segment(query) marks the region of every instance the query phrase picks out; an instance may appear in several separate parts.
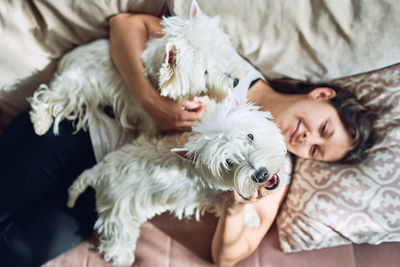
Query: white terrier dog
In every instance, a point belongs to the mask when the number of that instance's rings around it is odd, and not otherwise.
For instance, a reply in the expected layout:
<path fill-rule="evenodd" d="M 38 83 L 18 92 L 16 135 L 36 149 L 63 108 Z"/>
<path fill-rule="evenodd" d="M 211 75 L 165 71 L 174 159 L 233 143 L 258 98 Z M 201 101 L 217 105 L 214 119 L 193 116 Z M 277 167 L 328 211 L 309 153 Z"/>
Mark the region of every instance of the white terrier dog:
<path fill-rule="evenodd" d="M 95 224 L 95 228 L 100 235 L 99 251 L 103 253 L 106 260 L 110 260 L 116 265 L 129 265 L 133 263 L 137 239 L 140 233 L 140 225 L 157 214 L 169 211 L 178 217 L 194 215 L 197 219 L 205 211 L 213 211 L 219 216 L 222 210 L 222 192 L 229 190 L 237 190 L 243 197 L 248 198 L 262 186 L 264 193 L 275 188 L 282 182 L 288 182 L 288 162 L 285 156 L 286 150 L 284 141 L 279 129 L 270 119 L 269 112 L 259 111 L 257 107 L 247 104 L 232 105 L 225 101 L 216 105 L 212 111 L 207 111 L 199 123 L 189 132 L 169 135 L 162 138 L 152 138 L 142 135 L 130 144 L 126 145 L 119 150 L 109 154 L 99 163 L 91 169 L 84 171 L 70 187 L 68 206 L 72 208 L 78 196 L 90 185 L 96 192 L 96 204 L 99 217 Z M 245 218 L 251 222 L 254 218 L 246 214 Z M 246 212 L 252 211 L 250 204 Z"/>
<path fill-rule="evenodd" d="M 176 16 L 162 19 L 164 37 L 151 39 L 142 55 L 142 59 L 145 67 L 145 73 L 163 96 L 182 101 L 190 100 L 197 96 L 206 95 L 212 99 L 219 101 L 224 98 L 247 71 L 245 63 L 236 52 L 227 36 L 219 26 L 219 17 L 211 18 L 202 13 L 197 3 L 193 1 L 188 19 Z M 144 111 L 125 84 L 112 62 L 109 51 L 109 42 L 105 40 L 98 40 L 86 45 L 78 47 L 63 57 L 58 67 L 57 76 L 51 81 L 50 86 L 41 85 L 30 100 L 32 110 L 30 114 L 36 134 L 41 135 L 47 132 L 54 120 L 54 133 L 58 134 L 58 125 L 63 119 L 77 120 L 76 130 L 85 129 L 87 124 L 100 109 L 109 106 L 113 107 L 114 115 L 124 128 L 135 130 L 137 132 L 158 133 L 157 127 L 149 115 Z"/>

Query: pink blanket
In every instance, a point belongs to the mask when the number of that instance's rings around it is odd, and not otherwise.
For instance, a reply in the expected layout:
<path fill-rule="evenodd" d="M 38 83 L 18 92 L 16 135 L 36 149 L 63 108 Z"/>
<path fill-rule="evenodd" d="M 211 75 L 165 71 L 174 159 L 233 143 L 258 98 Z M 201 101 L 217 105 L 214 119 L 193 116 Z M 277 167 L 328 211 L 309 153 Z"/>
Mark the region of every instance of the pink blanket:
<path fill-rule="evenodd" d="M 203 216 L 201 222 L 190 220 L 180 221 L 166 213 L 144 224 L 136 251 L 136 261 L 134 266 L 180 267 L 184 266 L 205 267 L 214 266 L 211 261 L 210 246 L 217 219 L 210 215 Z M 280 251 L 276 226 L 274 224 L 269 232 L 253 255 L 238 264 L 237 267 L 294 267 L 306 267 L 313 266 L 334 267 L 338 266 L 355 267 L 374 267 L 378 266 L 393 267 L 397 266 L 400 261 L 400 243 L 384 243 L 378 246 L 365 244 L 361 245 L 347 245 L 317 250 L 286 254 Z M 110 263 L 105 262 L 100 254 L 95 251 L 96 239 L 94 235 L 76 247 L 47 263 L 43 267 L 112 267 Z"/>

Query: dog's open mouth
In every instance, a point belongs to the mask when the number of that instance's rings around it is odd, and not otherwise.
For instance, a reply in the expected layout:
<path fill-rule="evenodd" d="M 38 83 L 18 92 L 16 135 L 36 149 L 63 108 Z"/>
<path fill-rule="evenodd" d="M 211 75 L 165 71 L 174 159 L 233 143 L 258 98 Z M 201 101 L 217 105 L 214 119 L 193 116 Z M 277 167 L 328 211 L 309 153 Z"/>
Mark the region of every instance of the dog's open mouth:
<path fill-rule="evenodd" d="M 272 190 L 276 189 L 279 185 L 279 176 L 276 174 L 274 175 L 266 182 L 265 182 L 263 186 L 264 186 L 264 188 L 268 190 Z"/>

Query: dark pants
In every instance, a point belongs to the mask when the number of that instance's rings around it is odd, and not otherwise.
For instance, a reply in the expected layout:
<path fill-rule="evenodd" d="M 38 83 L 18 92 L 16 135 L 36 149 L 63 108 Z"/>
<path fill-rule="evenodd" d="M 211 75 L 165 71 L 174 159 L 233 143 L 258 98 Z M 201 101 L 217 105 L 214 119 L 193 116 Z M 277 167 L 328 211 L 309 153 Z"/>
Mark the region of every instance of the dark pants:
<path fill-rule="evenodd" d="M 74 209 L 66 208 L 67 188 L 83 170 L 91 167 L 96 163 L 88 131 L 72 134 L 73 128 L 72 123 L 66 121 L 62 122 L 59 136 L 54 136 L 51 129 L 44 136 L 36 136 L 29 118 L 28 112 L 24 112 L 11 124 L 4 131 L 0 136 L 0 267 L 38 266 L 44 263 L 76 245 L 93 232 L 93 223 L 97 216 L 95 211 L 94 190 L 88 190 L 80 197 Z"/>

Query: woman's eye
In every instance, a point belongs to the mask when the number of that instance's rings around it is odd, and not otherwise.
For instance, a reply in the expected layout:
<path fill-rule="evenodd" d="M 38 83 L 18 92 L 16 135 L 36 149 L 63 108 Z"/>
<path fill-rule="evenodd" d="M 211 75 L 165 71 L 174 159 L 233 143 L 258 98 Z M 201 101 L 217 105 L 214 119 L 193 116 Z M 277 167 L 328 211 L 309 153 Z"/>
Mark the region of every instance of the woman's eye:
<path fill-rule="evenodd" d="M 311 157 L 314 157 L 317 149 L 317 146 L 315 145 L 314 144 L 311 148 L 310 155 L 311 153 Z"/>
<path fill-rule="evenodd" d="M 321 130 L 321 135 L 323 135 L 325 133 L 327 125 L 327 122 L 325 122 L 322 127 Z"/>
<path fill-rule="evenodd" d="M 254 141 L 254 137 L 253 134 L 248 134 L 247 137 L 251 144 L 252 141 Z"/>

